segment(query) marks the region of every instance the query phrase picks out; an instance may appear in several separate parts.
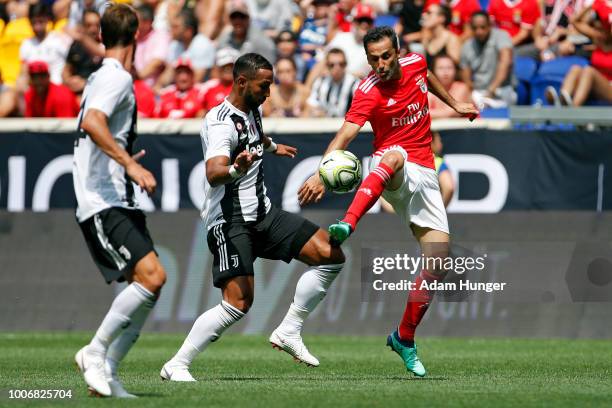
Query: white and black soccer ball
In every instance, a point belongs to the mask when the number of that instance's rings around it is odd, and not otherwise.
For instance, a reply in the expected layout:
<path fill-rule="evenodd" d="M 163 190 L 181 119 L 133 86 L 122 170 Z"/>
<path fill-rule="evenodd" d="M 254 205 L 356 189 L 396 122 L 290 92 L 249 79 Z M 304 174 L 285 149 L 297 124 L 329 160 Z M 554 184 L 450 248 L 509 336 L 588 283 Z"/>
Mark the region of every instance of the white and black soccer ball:
<path fill-rule="evenodd" d="M 319 175 L 327 190 L 339 194 L 351 192 L 356 189 L 361 182 L 362 176 L 362 172 L 360 160 L 351 152 L 343 150 L 336 150 L 327 154 L 323 159 L 319 168 Z"/>

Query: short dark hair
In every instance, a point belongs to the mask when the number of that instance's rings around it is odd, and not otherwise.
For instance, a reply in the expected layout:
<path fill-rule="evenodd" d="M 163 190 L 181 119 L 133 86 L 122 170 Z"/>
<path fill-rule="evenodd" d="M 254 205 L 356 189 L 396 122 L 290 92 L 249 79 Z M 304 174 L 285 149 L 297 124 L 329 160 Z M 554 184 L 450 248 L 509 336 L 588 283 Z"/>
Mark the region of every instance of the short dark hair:
<path fill-rule="evenodd" d="M 233 76 L 235 80 L 241 75 L 244 75 L 247 79 L 251 79 L 255 78 L 257 71 L 261 69 L 273 71 L 273 66 L 266 58 L 259 54 L 255 53 L 248 53 L 241 56 L 235 61 L 233 69 Z"/>
<path fill-rule="evenodd" d="M 342 49 L 338 48 L 332 48 L 327 52 L 326 57 L 326 59 L 329 55 L 334 54 L 342 55 L 346 62 L 346 55 Z"/>
<path fill-rule="evenodd" d="M 141 4 L 136 10 L 143 20 L 148 21 L 153 21 L 155 16 L 155 13 L 153 8 L 148 4 Z"/>
<path fill-rule="evenodd" d="M 293 67 L 296 72 L 297 70 L 297 65 L 294 59 L 289 57 L 281 57 L 279 58 L 278 58 L 275 65 L 278 66 L 278 64 L 282 61 L 288 61 Z"/>
<path fill-rule="evenodd" d="M 445 27 L 449 25 L 451 23 L 452 19 L 452 13 L 451 8 L 446 5 L 439 5 L 441 14 L 444 18 L 444 25 Z"/>
<path fill-rule="evenodd" d="M 101 26 L 102 42 L 107 49 L 119 46 L 126 46 L 132 44 L 135 40 L 135 36 L 138 29 L 138 18 L 136 13 L 132 7 L 125 4 L 114 4 L 107 8 L 102 17 L 101 22 Z"/>
<path fill-rule="evenodd" d="M 182 20 L 184 27 L 192 30 L 194 37 L 198 32 L 198 28 L 199 22 L 192 9 L 184 8 L 178 15 Z"/>
<path fill-rule="evenodd" d="M 45 17 L 51 19 L 52 17 L 51 11 L 48 5 L 44 3 L 40 2 L 32 5 L 30 5 L 28 12 L 28 17 L 30 20 L 37 17 Z"/>
<path fill-rule="evenodd" d="M 475 12 L 470 16 L 470 21 L 479 16 L 483 17 L 488 21 L 486 22 L 490 23 L 490 18 L 488 13 L 482 10 L 479 10 Z"/>
<path fill-rule="evenodd" d="M 363 39 L 364 47 L 367 54 L 367 47 L 369 43 L 377 42 L 385 38 L 389 38 L 391 41 L 395 50 L 399 50 L 399 42 L 398 37 L 395 31 L 392 27 L 386 26 L 380 26 L 369 30 Z"/>
<path fill-rule="evenodd" d="M 94 9 L 90 8 L 86 8 L 83 12 L 82 19 L 82 23 L 86 22 L 85 21 L 86 16 L 90 14 L 93 14 L 99 17 L 100 17 L 99 13 Z"/>

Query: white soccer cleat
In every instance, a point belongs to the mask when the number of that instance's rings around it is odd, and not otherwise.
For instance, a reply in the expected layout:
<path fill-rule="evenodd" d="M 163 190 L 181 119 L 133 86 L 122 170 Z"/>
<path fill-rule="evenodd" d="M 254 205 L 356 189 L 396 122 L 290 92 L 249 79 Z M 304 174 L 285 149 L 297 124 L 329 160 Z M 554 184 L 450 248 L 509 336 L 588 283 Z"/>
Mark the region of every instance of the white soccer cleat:
<path fill-rule="evenodd" d="M 273 348 L 284 351 L 291 355 L 296 361 L 305 363 L 308 366 L 318 367 L 320 363 L 317 358 L 312 355 L 305 346 L 301 337 L 299 334 L 295 334 L 289 335 L 284 333 L 277 328 L 270 336 L 269 341 Z"/>
<path fill-rule="evenodd" d="M 137 398 L 137 396 L 130 393 L 126 391 L 123 385 L 119 379 L 117 373 L 113 371 L 109 362 L 108 358 L 105 363 L 105 373 L 107 381 L 111 390 L 111 396 L 118 398 Z"/>
<path fill-rule="evenodd" d="M 77 367 L 82 374 L 88 386 L 91 395 L 107 397 L 111 396 L 111 389 L 106 378 L 104 367 L 104 359 L 100 356 L 88 352 L 88 346 L 84 346 L 75 354 L 75 360 Z"/>
<path fill-rule="evenodd" d="M 191 375 L 187 366 L 173 364 L 169 360 L 162 368 L 160 374 L 161 379 L 163 380 L 181 382 L 196 382 L 197 380 Z"/>

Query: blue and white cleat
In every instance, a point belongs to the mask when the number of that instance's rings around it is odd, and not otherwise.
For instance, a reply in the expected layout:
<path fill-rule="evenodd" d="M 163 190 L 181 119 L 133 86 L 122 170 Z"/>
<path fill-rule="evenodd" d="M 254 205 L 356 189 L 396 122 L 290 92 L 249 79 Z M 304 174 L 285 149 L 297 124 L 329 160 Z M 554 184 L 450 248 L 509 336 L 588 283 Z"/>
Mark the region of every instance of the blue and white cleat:
<path fill-rule="evenodd" d="M 426 375 L 426 371 L 423 365 L 420 361 L 417 355 L 417 349 L 416 344 L 412 347 L 405 346 L 401 341 L 397 330 L 387 337 L 387 345 L 401 357 L 408 371 L 419 377 L 423 377 Z"/>

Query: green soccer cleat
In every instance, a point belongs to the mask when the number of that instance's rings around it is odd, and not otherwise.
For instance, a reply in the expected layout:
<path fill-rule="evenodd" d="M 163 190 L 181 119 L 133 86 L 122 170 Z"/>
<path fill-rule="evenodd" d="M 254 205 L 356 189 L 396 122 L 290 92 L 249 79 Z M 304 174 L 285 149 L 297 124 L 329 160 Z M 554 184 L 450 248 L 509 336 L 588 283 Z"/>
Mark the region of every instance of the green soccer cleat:
<path fill-rule="evenodd" d="M 330 225 L 328 229 L 330 237 L 330 243 L 334 246 L 340 246 L 350 235 L 353 232 L 351 226 L 347 222 L 339 221 L 338 223 Z"/>
<path fill-rule="evenodd" d="M 388 336 L 387 341 L 387 345 L 401 357 L 408 371 L 412 372 L 415 376 L 422 377 L 426 376 L 426 371 L 423 365 L 420 361 L 417 355 L 417 349 L 416 344 L 412 347 L 408 347 L 402 344 L 399 338 L 398 330 L 397 330 Z"/>

